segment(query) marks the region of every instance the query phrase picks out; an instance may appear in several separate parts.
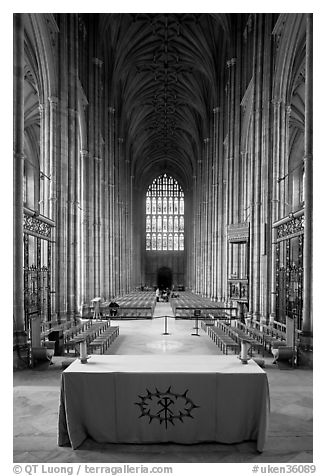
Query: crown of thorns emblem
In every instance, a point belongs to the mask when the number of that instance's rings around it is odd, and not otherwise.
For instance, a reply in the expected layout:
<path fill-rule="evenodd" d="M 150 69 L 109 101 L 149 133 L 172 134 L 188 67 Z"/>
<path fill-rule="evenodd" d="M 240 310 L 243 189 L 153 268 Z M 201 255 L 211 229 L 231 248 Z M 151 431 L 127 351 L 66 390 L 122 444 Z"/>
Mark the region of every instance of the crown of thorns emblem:
<path fill-rule="evenodd" d="M 140 408 L 141 413 L 138 418 L 147 417 L 149 418 L 148 424 L 152 423 L 153 420 L 159 421 L 160 424 L 164 423 L 167 430 L 168 423 L 174 425 L 177 420 L 183 423 L 185 418 L 193 418 L 192 411 L 200 407 L 193 402 L 187 395 L 188 391 L 187 389 L 183 394 L 176 393 L 171 391 L 171 385 L 165 392 L 161 392 L 156 388 L 154 393 L 147 389 L 146 388 L 147 395 L 138 395 L 140 401 L 134 403 Z"/>

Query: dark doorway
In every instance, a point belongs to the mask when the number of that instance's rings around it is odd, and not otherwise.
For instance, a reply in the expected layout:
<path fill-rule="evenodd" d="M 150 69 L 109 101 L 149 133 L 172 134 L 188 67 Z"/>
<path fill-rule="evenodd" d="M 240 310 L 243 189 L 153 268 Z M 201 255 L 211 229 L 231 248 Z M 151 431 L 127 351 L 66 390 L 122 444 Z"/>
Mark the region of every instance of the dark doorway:
<path fill-rule="evenodd" d="M 158 270 L 157 275 L 157 285 L 160 289 L 164 289 L 168 288 L 171 289 L 172 285 L 172 272 L 170 268 L 166 267 L 162 267 Z"/>

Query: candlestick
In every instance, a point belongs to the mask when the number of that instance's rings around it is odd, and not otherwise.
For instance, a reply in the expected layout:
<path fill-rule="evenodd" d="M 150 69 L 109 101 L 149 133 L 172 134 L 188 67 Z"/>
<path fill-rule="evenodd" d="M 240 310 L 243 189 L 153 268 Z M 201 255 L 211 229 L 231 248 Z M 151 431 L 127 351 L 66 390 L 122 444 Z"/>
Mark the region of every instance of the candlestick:
<path fill-rule="evenodd" d="M 242 340 L 241 341 L 241 347 L 240 358 L 242 362 L 243 363 L 247 363 L 248 359 L 249 361 L 248 352 L 250 344 L 248 341 Z"/>
<path fill-rule="evenodd" d="M 86 363 L 87 361 L 87 346 L 86 341 L 82 341 L 81 343 L 80 341 L 80 358 L 82 363 Z"/>

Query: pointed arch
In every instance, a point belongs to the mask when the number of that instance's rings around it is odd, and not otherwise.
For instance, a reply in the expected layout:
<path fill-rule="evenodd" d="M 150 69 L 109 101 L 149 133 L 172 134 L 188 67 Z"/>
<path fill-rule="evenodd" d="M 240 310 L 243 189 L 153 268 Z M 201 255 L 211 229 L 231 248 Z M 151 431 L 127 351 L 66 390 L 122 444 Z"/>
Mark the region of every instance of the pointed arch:
<path fill-rule="evenodd" d="M 181 187 L 175 178 L 165 173 L 155 178 L 152 183 L 148 188 L 146 194 L 146 251 L 154 250 L 159 251 L 184 251 L 184 193 Z"/>

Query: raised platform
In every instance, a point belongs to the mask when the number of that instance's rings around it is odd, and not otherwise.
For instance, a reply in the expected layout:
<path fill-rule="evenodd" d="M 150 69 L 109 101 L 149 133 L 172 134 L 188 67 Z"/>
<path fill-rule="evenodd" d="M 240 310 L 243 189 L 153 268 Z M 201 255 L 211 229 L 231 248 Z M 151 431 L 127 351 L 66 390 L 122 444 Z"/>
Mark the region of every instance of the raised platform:
<path fill-rule="evenodd" d="M 248 442 L 231 445 L 213 443 L 192 445 L 168 444 L 135 445 L 129 444 L 100 444 L 87 439 L 80 450 L 71 454 L 71 449 L 57 447 L 58 398 L 63 364 L 68 365 L 76 359 L 64 356 L 53 357 L 54 365 L 43 370 L 37 368 L 14 372 L 13 459 L 14 463 L 46 463 L 59 464 L 64 462 L 79 463 L 87 461 L 101 464 L 106 463 L 110 464 L 134 462 L 139 463 L 149 462 L 154 463 L 244 463 L 251 464 L 307 462 L 313 462 L 312 415 L 313 373 L 309 370 L 296 368 L 290 371 L 279 370 L 277 366 L 272 364 L 272 356 L 266 356 L 264 360 L 270 386 L 271 400 L 271 412 L 268 438 L 264 453 L 257 454 L 254 443 Z M 123 355 L 147 354 L 149 359 L 155 354 L 174 354 L 176 361 L 181 357 L 206 354 L 220 358 L 218 348 L 201 329 L 199 338 L 192 336 L 193 321 L 169 319 L 168 328 L 170 335 L 162 335 L 164 331 L 164 318 L 156 318 L 150 321 L 117 321 L 110 324 L 120 326 L 120 335 L 108 350 L 109 354 Z"/>

